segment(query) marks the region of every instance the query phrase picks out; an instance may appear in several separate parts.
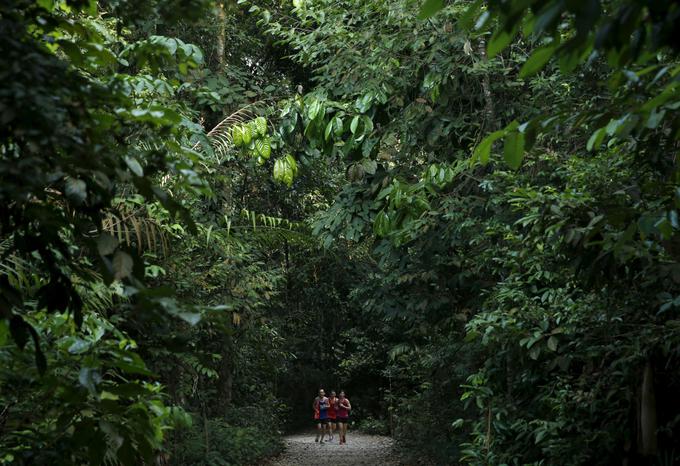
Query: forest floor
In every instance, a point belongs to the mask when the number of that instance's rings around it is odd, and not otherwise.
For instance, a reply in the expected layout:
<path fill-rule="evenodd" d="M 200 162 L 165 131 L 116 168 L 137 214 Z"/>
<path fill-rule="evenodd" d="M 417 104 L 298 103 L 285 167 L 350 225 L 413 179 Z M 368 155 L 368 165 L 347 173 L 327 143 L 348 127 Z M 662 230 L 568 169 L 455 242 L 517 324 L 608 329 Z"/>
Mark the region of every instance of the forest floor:
<path fill-rule="evenodd" d="M 334 441 L 321 444 L 314 442 L 314 433 L 290 435 L 285 437 L 285 451 L 279 456 L 264 464 L 271 466 L 370 466 L 397 466 L 403 464 L 393 450 L 393 440 L 389 437 L 352 432 L 348 432 L 346 445 L 338 445 L 337 435 Z"/>

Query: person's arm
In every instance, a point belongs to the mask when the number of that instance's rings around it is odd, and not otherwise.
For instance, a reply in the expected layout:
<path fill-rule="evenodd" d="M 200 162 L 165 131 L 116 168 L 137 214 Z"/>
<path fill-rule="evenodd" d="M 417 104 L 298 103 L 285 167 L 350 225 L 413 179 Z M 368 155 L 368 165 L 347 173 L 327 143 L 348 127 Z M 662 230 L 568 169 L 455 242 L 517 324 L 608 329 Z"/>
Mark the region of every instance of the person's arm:
<path fill-rule="evenodd" d="M 351 410 L 352 408 L 351 409 L 351 404 L 349 400 L 349 399 L 346 398 L 345 401 L 345 406 L 347 410 Z"/>
<path fill-rule="evenodd" d="M 318 397 L 314 399 L 312 407 L 313 410 L 317 410 L 318 409 L 319 401 Z"/>

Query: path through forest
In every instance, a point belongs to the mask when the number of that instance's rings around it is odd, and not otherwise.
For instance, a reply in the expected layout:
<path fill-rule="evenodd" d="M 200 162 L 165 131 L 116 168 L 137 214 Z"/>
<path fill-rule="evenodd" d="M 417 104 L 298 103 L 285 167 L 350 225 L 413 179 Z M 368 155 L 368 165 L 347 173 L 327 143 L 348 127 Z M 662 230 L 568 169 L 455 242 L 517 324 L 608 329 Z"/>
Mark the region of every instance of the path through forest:
<path fill-rule="evenodd" d="M 322 465 L 345 466 L 373 466 L 377 465 L 384 466 L 397 466 L 401 464 L 393 450 L 393 441 L 389 437 L 349 432 L 346 445 L 338 445 L 337 438 L 332 442 L 327 442 L 323 444 L 315 443 L 313 433 L 291 435 L 285 438 L 286 448 L 282 454 L 268 463 L 268 466 L 317 466 Z"/>

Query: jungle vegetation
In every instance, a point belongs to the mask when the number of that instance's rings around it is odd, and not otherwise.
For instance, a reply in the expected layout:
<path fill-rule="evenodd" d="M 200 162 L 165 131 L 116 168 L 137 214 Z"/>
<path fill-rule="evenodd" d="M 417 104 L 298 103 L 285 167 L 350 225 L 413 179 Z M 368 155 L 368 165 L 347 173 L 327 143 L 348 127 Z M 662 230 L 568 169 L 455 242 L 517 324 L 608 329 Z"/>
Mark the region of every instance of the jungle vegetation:
<path fill-rule="evenodd" d="M 0 5 L 0 464 L 15 465 L 229 465 L 252 464 L 281 451 L 281 433 L 309 424 L 309 404 L 319 386 L 346 390 L 353 401 L 355 427 L 393 436 L 404 454 L 442 464 L 507 465 L 671 465 L 680 462 L 680 139 L 680 2 L 673 0 L 222 0 L 1 0 Z"/>

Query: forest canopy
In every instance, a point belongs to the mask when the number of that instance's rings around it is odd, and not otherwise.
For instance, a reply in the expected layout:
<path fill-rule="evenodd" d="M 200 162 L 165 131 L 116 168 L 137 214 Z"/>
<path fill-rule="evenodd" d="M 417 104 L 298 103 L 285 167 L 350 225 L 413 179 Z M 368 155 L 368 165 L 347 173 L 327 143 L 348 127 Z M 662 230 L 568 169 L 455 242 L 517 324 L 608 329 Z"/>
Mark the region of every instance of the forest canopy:
<path fill-rule="evenodd" d="M 283 450 L 282 433 L 310 426 L 310 405 L 320 386 L 346 390 L 352 398 L 353 429 L 392 436 L 406 464 L 543 465 L 675 464 L 680 461 L 680 175 L 677 159 L 680 135 L 680 2 L 649 0 L 291 0 L 170 0 L 10 0 L 0 2 L 0 464 L 255 465 Z"/>

